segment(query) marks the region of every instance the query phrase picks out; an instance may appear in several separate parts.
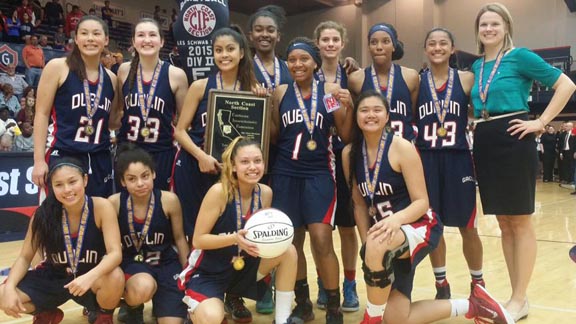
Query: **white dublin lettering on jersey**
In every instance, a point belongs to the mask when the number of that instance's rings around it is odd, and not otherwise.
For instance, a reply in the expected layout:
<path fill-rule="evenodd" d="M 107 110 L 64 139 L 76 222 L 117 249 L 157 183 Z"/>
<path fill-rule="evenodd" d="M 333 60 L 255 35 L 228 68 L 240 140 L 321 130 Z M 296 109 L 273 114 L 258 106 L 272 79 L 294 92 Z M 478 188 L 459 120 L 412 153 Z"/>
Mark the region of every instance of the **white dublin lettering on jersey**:
<path fill-rule="evenodd" d="M 379 182 L 378 181 L 376 190 L 375 195 L 382 196 L 386 196 L 394 194 L 392 185 L 391 185 L 387 183 Z M 359 186 L 359 190 L 362 196 L 364 197 L 368 196 L 367 182 L 362 182 Z"/>
<path fill-rule="evenodd" d="M 400 114 L 404 116 L 408 116 L 407 111 L 406 105 L 404 102 L 397 100 L 396 103 L 397 104 L 390 107 L 390 112 Z"/>
<path fill-rule="evenodd" d="M 98 263 L 99 258 L 98 251 L 92 250 L 85 250 L 84 253 L 79 261 L 79 263 L 89 264 L 93 264 Z M 68 262 L 67 252 L 65 251 L 61 251 L 63 252 L 55 253 L 51 254 L 50 258 L 51 256 L 52 263 L 57 264 L 67 264 Z"/>
<path fill-rule="evenodd" d="M 205 113 L 202 113 L 201 118 L 202 127 L 205 128 L 207 125 L 207 112 L 203 112 Z"/>
<path fill-rule="evenodd" d="M 125 103 L 125 107 L 139 107 L 139 101 L 138 94 L 136 93 L 132 93 L 128 95 L 124 98 Z M 165 102 L 162 98 L 155 96 L 153 102 L 151 109 L 158 111 L 162 114 L 164 113 Z M 144 94 L 144 99 L 147 103 L 148 98 L 148 94 Z"/>
<path fill-rule="evenodd" d="M 147 245 L 160 245 L 164 243 L 165 235 L 164 233 L 153 233 L 153 235 L 147 235 L 144 243 Z M 126 248 L 131 247 L 134 245 L 130 236 L 131 235 L 125 235 L 121 238 L 123 238 L 124 247 Z M 141 234 L 137 233 L 138 238 L 140 238 Z"/>
<path fill-rule="evenodd" d="M 85 96 L 84 93 L 80 93 L 73 95 L 71 98 L 71 104 L 70 102 L 71 109 L 81 108 L 85 108 L 86 106 Z M 103 105 L 99 105 L 98 108 L 99 109 L 105 110 L 106 112 L 110 112 L 111 102 L 108 98 L 104 98 L 104 103 Z M 92 102 L 91 100 L 92 103 L 95 97 L 95 94 L 91 93 L 90 95 Z"/>
<path fill-rule="evenodd" d="M 304 119 L 303 118 L 300 110 L 290 110 L 282 114 L 282 122 L 284 127 L 287 127 L 287 125 L 302 123 Z M 324 117 L 319 111 L 315 119 L 315 126 L 319 128 L 319 129 L 323 129 L 323 125 Z"/>
<path fill-rule="evenodd" d="M 425 117 L 429 115 L 435 115 L 436 111 L 434 105 L 431 101 L 429 101 L 424 104 L 418 107 L 419 115 L 419 119 L 423 119 Z M 461 111 L 460 103 L 452 101 L 450 101 L 447 111 L 447 113 L 454 114 L 452 115 L 460 116 L 460 109 Z"/>

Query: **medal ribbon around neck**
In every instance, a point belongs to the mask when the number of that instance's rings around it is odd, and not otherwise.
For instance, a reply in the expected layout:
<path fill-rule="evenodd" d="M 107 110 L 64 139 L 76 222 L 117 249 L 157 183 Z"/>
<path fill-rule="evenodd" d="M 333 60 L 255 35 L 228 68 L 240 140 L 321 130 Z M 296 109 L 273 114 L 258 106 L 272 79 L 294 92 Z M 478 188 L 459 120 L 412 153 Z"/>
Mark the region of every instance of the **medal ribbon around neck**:
<path fill-rule="evenodd" d="M 337 67 L 336 76 L 334 83 L 340 85 L 342 78 L 342 74 L 341 67 L 338 63 Z M 323 72 L 322 68 L 320 68 L 317 72 L 318 79 L 321 81 L 326 82 L 326 78 Z"/>
<path fill-rule="evenodd" d="M 364 172 L 366 181 L 366 186 L 367 192 L 371 202 L 371 207 L 373 207 L 376 184 L 377 183 L 382 161 L 387 138 L 387 134 L 384 128 L 379 143 L 376 157 L 375 166 L 372 179 L 370 176 L 368 162 L 367 145 L 364 139 L 362 149 Z M 371 215 L 374 219 L 376 223 L 376 215 Z"/>
<path fill-rule="evenodd" d="M 151 108 L 158 81 L 159 76 L 163 61 L 159 61 L 156 65 L 153 74 L 150 87 L 147 98 L 145 98 L 143 87 L 142 64 L 139 64 L 139 67 L 137 75 L 137 88 L 140 107 L 141 114 L 144 122 L 144 127 L 148 126 L 147 125 L 147 120 L 149 112 Z"/>
<path fill-rule="evenodd" d="M 237 224 L 237 233 L 242 227 L 242 198 L 239 189 L 238 189 L 234 198 L 235 204 Z M 260 189 L 258 185 L 256 185 L 253 190 L 253 194 L 251 204 L 252 202 L 252 210 L 251 214 L 254 214 L 259 208 Z M 240 246 L 238 246 L 238 258 L 241 258 L 240 254 L 241 250 Z"/>
<path fill-rule="evenodd" d="M 389 105 L 392 105 L 391 101 L 393 92 L 393 88 L 395 73 L 395 66 L 396 65 L 392 64 L 388 73 L 388 81 L 386 91 L 386 98 L 388 102 Z M 372 64 L 371 69 L 371 73 L 373 84 L 376 90 L 380 92 L 382 92 L 378 76 L 374 67 Z"/>
<path fill-rule="evenodd" d="M 136 252 L 140 252 L 141 249 L 146 239 L 150 226 L 154 210 L 155 204 L 155 196 L 153 191 L 150 196 L 149 201 L 147 208 L 145 221 L 140 233 L 140 237 L 138 237 L 135 230 L 134 221 L 134 214 L 133 201 L 131 196 L 130 199 L 127 199 L 127 214 L 130 236 L 134 245 Z"/>
<path fill-rule="evenodd" d="M 86 115 L 88 119 L 88 125 L 92 126 L 92 119 L 96 112 L 98 108 L 100 101 L 103 89 L 104 77 L 104 69 L 100 63 L 99 68 L 98 82 L 97 91 L 92 105 L 90 92 L 89 82 L 86 77 L 83 81 L 83 85 L 86 105 Z M 86 135 L 92 135 L 91 133 Z"/>
<path fill-rule="evenodd" d="M 222 78 L 222 76 L 220 72 L 218 72 L 216 76 L 217 88 L 217 89 L 224 90 Z M 236 79 L 233 87 L 233 91 L 239 91 L 241 86 L 239 81 Z"/>
<path fill-rule="evenodd" d="M 274 82 L 273 84 L 268 73 L 261 60 L 257 54 L 255 54 L 254 59 L 254 61 L 264 78 L 266 83 L 267 88 L 272 89 L 273 89 L 280 84 L 280 65 L 277 57 L 274 58 Z"/>
<path fill-rule="evenodd" d="M 304 102 L 301 91 L 299 87 L 295 81 L 294 83 L 295 93 L 299 108 L 300 108 L 306 127 L 310 135 L 311 140 L 312 139 L 314 130 L 317 111 L 318 84 L 314 79 L 312 82 L 312 89 L 311 106 L 310 115 L 309 115 Z"/>
<path fill-rule="evenodd" d="M 72 273 L 75 277 L 78 270 L 78 266 L 80 259 L 83 243 L 85 235 L 86 225 L 89 214 L 87 199 L 89 198 L 85 195 L 84 199 L 85 199 L 83 207 L 79 226 L 78 231 L 77 240 L 75 250 L 72 246 L 72 241 L 69 222 L 68 213 L 64 207 L 62 210 L 62 226 L 64 237 L 66 251 L 68 259 L 68 263 L 70 267 Z"/>
<path fill-rule="evenodd" d="M 491 83 L 500 65 L 501 61 L 504 56 L 506 52 L 502 52 L 502 47 L 497 54 L 496 61 L 486 82 L 486 85 L 483 89 L 483 77 L 485 61 L 485 57 L 484 55 L 480 69 L 478 88 L 480 98 L 483 105 L 483 110 L 486 110 L 486 104 L 488 92 Z"/>
<path fill-rule="evenodd" d="M 454 78 L 454 69 L 450 68 L 449 69 L 447 84 L 446 93 L 444 100 L 439 100 L 437 95 L 435 83 L 431 71 L 427 71 L 427 77 L 430 93 L 432 97 L 437 117 L 440 123 L 441 127 L 443 127 L 444 122 L 447 112 L 451 98 L 453 90 Z"/>

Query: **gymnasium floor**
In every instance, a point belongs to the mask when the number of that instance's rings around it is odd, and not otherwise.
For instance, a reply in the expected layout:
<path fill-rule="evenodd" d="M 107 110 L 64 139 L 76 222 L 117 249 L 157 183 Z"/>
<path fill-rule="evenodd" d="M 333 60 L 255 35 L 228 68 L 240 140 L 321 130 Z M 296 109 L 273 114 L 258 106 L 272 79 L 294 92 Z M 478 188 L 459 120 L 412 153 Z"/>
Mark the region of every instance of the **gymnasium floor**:
<path fill-rule="evenodd" d="M 531 307 L 529 317 L 519 323 L 526 324 L 539 324 L 543 323 L 564 324 L 576 323 L 576 263 L 572 262 L 568 255 L 569 249 L 576 244 L 576 196 L 568 194 L 573 190 L 558 187 L 558 183 L 546 183 L 538 182 L 537 187 L 537 199 L 534 220 L 538 243 L 538 255 L 531 285 L 528 294 Z M 487 288 L 498 300 L 505 301 L 510 293 L 506 268 L 500 246 L 500 234 L 495 216 L 483 216 L 479 206 L 479 230 L 484 247 L 484 269 Z M 444 233 L 448 247 L 448 278 L 451 284 L 453 297 L 464 298 L 469 294 L 469 276 L 465 262 L 461 252 L 461 239 L 457 229 L 447 228 Z M 429 263 L 426 259 L 418 268 L 414 285 L 413 300 L 433 298 L 435 294 L 432 271 Z M 10 266 L 19 251 L 20 242 L 0 243 L 0 269 Z M 362 317 L 365 303 L 365 288 L 360 268 L 358 266 L 358 291 L 361 301 L 361 311 L 345 314 L 345 323 L 359 323 Z M 81 307 L 71 301 L 61 307 L 65 313 L 64 323 L 88 323 L 81 315 Z M 308 252 L 309 268 L 309 281 L 314 302 L 317 291 L 315 280 L 316 276 L 312 261 L 312 256 Z M 248 301 L 248 307 L 253 311 L 255 324 L 272 323 L 273 315 L 257 315 L 254 310 L 254 302 Z M 31 323 L 31 316 L 26 316 L 20 319 L 9 318 L 2 313 L 0 317 L 0 323 Z M 315 309 L 316 319 L 309 324 L 325 323 L 323 311 Z M 472 323 L 465 319 L 442 320 L 436 323 Z M 151 307 L 147 306 L 145 312 L 146 323 L 152 323 L 150 316 Z M 339 238 L 335 231 L 335 244 L 339 248 Z"/>

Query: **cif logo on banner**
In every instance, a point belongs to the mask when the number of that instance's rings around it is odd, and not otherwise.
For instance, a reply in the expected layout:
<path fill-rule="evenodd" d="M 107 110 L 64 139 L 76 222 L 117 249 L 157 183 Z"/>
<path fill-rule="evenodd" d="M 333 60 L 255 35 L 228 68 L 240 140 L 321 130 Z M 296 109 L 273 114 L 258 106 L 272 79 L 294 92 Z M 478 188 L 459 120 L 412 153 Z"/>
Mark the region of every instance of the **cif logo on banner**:
<path fill-rule="evenodd" d="M 8 71 L 7 67 L 11 64 L 18 65 L 18 53 L 7 45 L 8 44 L 3 44 L 0 48 L 0 70 L 7 73 Z"/>
<path fill-rule="evenodd" d="M 184 13 L 183 18 L 183 24 L 186 31 L 191 35 L 195 37 L 205 37 L 209 35 L 214 29 L 216 25 L 216 16 L 214 12 L 211 8 L 206 5 L 202 4 L 191 5 Z"/>
<path fill-rule="evenodd" d="M 229 16 L 228 0 L 180 0 L 180 9 L 179 18 L 176 22 L 173 29 L 174 35 L 184 69 L 190 82 L 207 77 L 214 67 L 212 48 L 211 36 L 217 29 L 228 26 Z"/>

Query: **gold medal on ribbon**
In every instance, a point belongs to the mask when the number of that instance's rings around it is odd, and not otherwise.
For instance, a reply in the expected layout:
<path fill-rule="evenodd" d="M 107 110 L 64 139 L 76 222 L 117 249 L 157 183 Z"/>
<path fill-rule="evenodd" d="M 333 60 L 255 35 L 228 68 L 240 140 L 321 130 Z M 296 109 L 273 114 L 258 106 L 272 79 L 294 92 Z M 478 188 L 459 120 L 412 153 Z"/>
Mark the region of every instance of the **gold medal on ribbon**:
<path fill-rule="evenodd" d="M 150 129 L 147 127 L 143 127 L 140 132 L 143 137 L 146 138 L 150 135 Z"/>
<path fill-rule="evenodd" d="M 233 267 L 236 271 L 240 271 L 244 268 L 245 264 L 245 262 L 243 256 L 235 256 L 232 260 Z"/>
<path fill-rule="evenodd" d="M 142 253 L 139 253 L 134 256 L 134 261 L 140 263 L 144 262 L 144 257 Z"/>
<path fill-rule="evenodd" d="M 445 137 L 447 134 L 447 130 L 443 127 L 441 127 L 437 129 L 437 132 L 438 136 L 443 137 Z"/>
<path fill-rule="evenodd" d="M 90 125 L 86 125 L 84 131 L 86 135 L 90 136 L 95 133 L 94 132 L 95 130 L 93 126 L 89 124 Z"/>
<path fill-rule="evenodd" d="M 317 142 L 315 140 L 311 139 L 307 142 L 306 146 L 309 151 L 313 151 L 316 150 L 317 146 Z"/>
<path fill-rule="evenodd" d="M 377 211 L 376 207 L 372 205 L 368 208 L 368 212 L 370 217 L 375 217 L 377 213 Z"/>
<path fill-rule="evenodd" d="M 482 118 L 485 120 L 489 120 L 490 118 L 490 116 L 487 110 L 488 109 L 483 109 L 481 113 Z"/>

